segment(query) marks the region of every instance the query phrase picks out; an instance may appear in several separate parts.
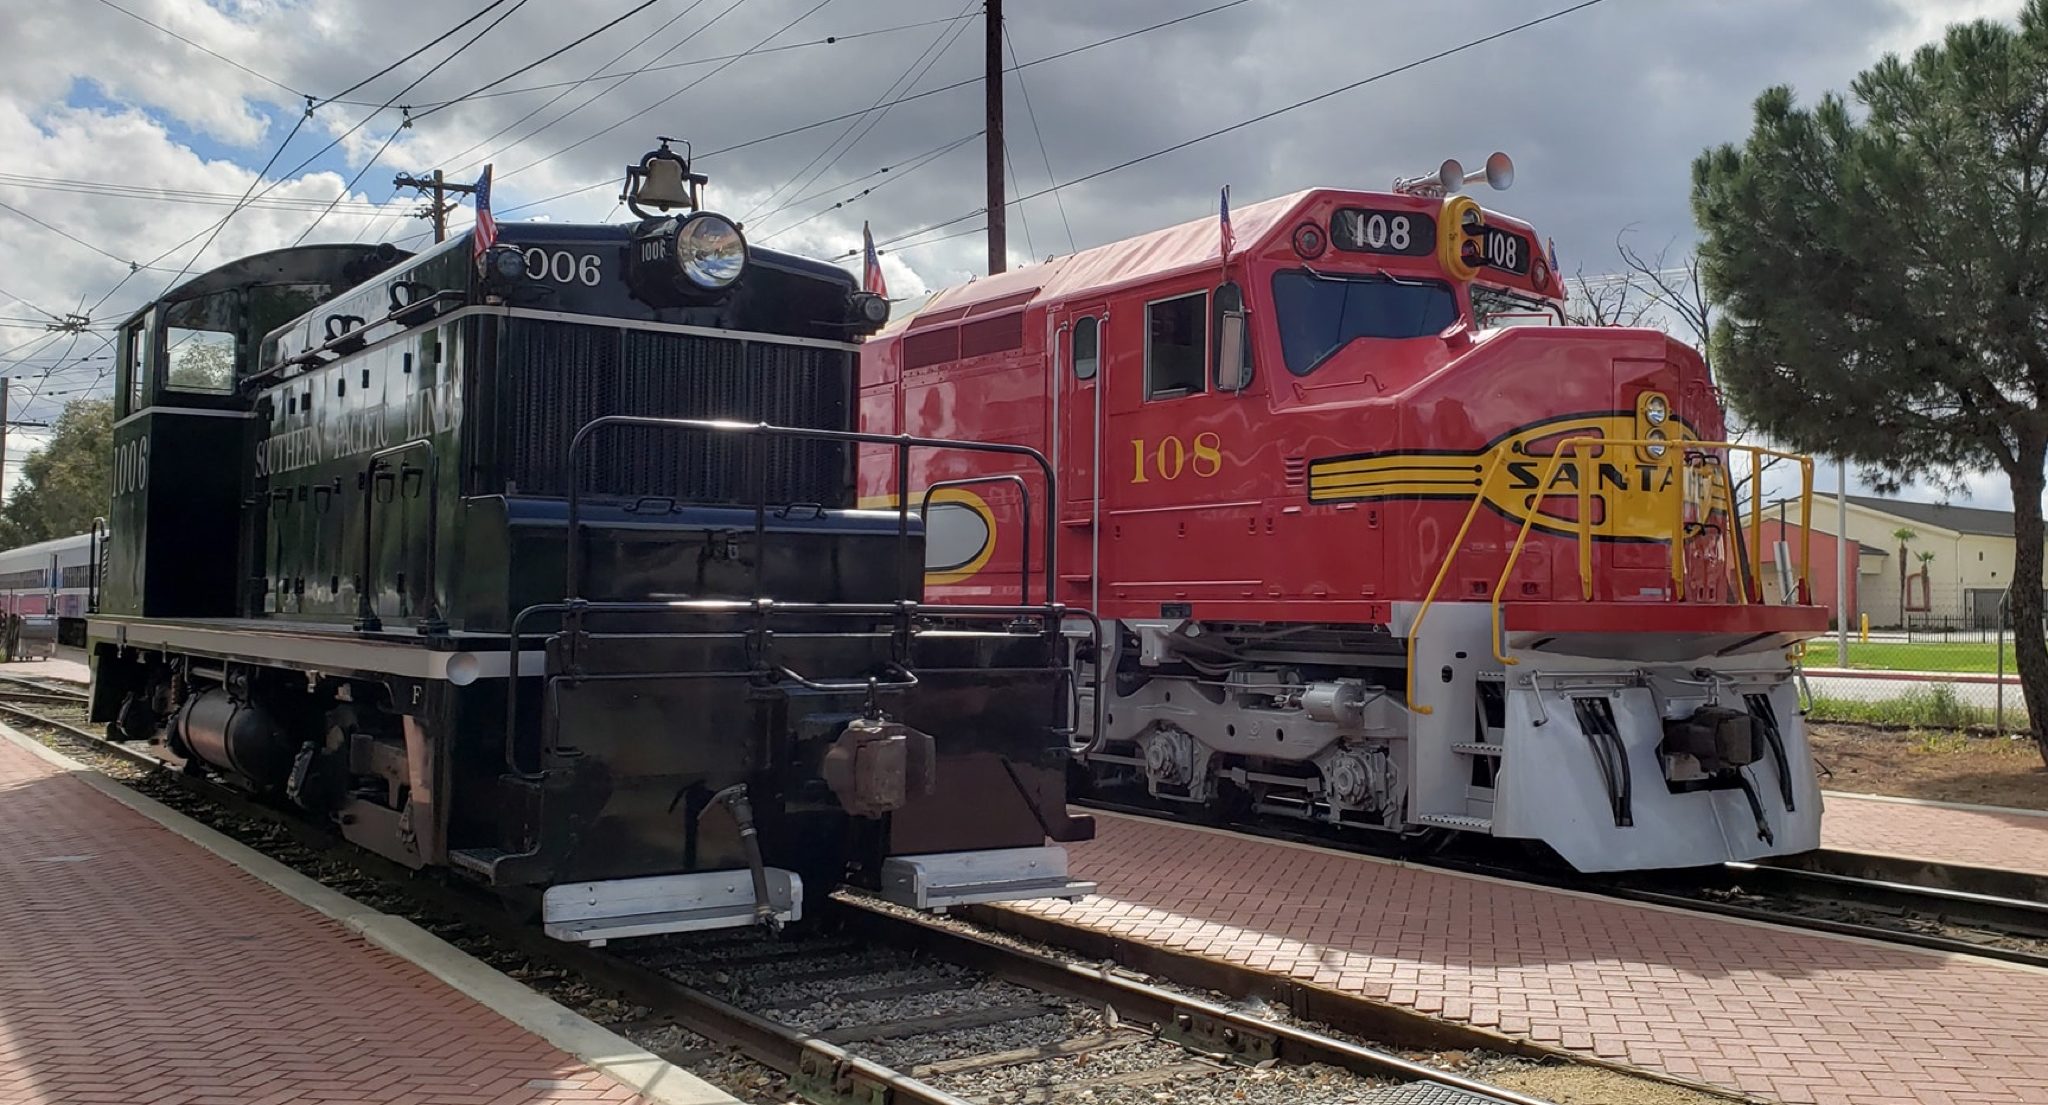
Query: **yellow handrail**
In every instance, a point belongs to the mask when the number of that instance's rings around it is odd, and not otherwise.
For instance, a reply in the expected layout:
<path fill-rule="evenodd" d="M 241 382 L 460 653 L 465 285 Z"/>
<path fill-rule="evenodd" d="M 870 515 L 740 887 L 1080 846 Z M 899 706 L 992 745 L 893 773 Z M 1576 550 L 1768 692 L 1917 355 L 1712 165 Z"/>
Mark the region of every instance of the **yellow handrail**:
<path fill-rule="evenodd" d="M 1714 449 L 1740 451 L 1749 456 L 1753 475 L 1750 534 L 1760 546 L 1763 502 L 1760 473 L 1765 457 L 1793 460 L 1800 466 L 1801 506 L 1800 599 L 1810 601 L 1811 537 L 1813 464 L 1810 456 L 1741 442 L 1652 439 L 1624 439 L 1579 435 L 1559 442 L 1548 458 L 1489 599 L 1494 658 L 1506 666 L 1520 663 L 1505 653 L 1501 604 L 1534 522 L 1555 483 L 1561 465 L 1568 456 L 1583 473 L 1576 486 L 1577 504 L 1576 533 L 1582 598 L 1590 602 L 1594 596 L 1593 567 L 1592 478 L 1585 472 L 1586 448 L 1594 446 L 1623 450 L 1664 447 L 1658 467 L 1670 473 L 1674 490 L 1670 556 L 1673 599 L 1682 599 L 1685 593 L 1685 454 L 1691 450 Z M 1429 715 L 1433 709 L 1415 703 L 1414 647 L 1425 617 L 1434 603 L 1477 514 L 1510 452 L 1508 446 L 1497 447 L 1476 489 L 1466 515 L 1449 547 L 1408 631 L 1407 695 L 1412 712 Z M 1741 604 L 1750 603 L 1752 586 L 1761 602 L 1760 548 L 1758 557 L 1735 558 Z M 1724 466 L 1717 466 L 1707 508 L 1725 502 L 1729 519 L 1739 531 L 1739 510 Z"/>
<path fill-rule="evenodd" d="M 1505 450 L 1496 450 L 1493 458 L 1483 474 L 1467 514 L 1446 551 L 1443 561 L 1408 630 L 1406 697 L 1410 712 L 1425 715 L 1433 713 L 1432 707 L 1418 705 L 1415 701 L 1415 682 L 1414 645 L 1425 617 L 1433 602 L 1477 513 L 1484 502 L 1493 480 L 1508 455 Z"/>

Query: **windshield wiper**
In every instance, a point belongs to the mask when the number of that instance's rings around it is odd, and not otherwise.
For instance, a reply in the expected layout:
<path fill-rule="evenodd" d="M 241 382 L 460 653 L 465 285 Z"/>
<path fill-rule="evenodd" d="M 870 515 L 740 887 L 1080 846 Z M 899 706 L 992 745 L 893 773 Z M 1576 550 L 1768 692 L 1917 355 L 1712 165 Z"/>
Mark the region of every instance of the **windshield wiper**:
<path fill-rule="evenodd" d="M 1374 269 L 1360 273 L 1330 274 L 1318 271 L 1312 267 L 1304 264 L 1299 269 L 1318 281 L 1347 283 L 1368 282 L 1382 282 L 1404 287 L 1433 288 L 1439 285 L 1428 280 L 1399 277 L 1384 270 Z"/>

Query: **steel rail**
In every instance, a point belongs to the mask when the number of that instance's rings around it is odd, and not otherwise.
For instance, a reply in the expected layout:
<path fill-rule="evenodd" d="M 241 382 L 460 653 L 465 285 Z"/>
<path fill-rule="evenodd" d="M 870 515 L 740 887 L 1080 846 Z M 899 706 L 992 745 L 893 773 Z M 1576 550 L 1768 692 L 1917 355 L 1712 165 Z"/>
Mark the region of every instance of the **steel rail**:
<path fill-rule="evenodd" d="M 538 929 L 509 918 L 502 906 L 449 886 L 429 883 L 395 862 L 365 852 L 313 823 L 211 782 L 180 773 L 170 775 L 194 794 L 234 813 L 282 826 L 301 844 L 323 854 L 343 858 L 402 891 L 532 957 L 561 964 L 675 1020 L 677 1024 L 791 1077 L 798 1086 L 812 1085 L 846 1095 L 845 1100 L 882 1100 L 904 1105 L 971 1105 L 961 1098 L 794 1029 L 780 1025 L 645 968 L 589 947 L 552 940 Z M 154 756 L 105 739 L 78 726 L 0 701 L 0 712 L 55 729 L 140 766 L 169 771 L 170 765 Z"/>
<path fill-rule="evenodd" d="M 1256 1017 L 1196 997 L 1125 978 L 959 930 L 850 900 L 837 902 L 852 929 L 893 944 L 907 945 L 942 959 L 985 972 L 1029 988 L 1115 1009 L 1119 1014 L 1158 1026 L 1163 1036 L 1199 1050 L 1211 1049 L 1241 1061 L 1273 1059 L 1290 1064 L 1322 1063 L 1366 1075 L 1433 1083 L 1512 1105 L 1550 1105 L 1544 1100 L 1418 1063 L 1383 1050 L 1352 1043 L 1288 1023 Z"/>
<path fill-rule="evenodd" d="M 661 1013 L 675 1024 L 786 1075 L 797 1093 L 815 1100 L 885 1102 L 889 1105 L 971 1105 L 967 1100 L 802 1031 L 772 1021 L 607 951 L 554 940 L 469 888 L 419 879 L 415 872 L 349 844 L 323 827 L 205 779 L 170 770 L 171 764 L 67 722 L 11 705 L 0 696 L 0 712 L 55 729 L 137 765 L 163 771 L 195 796 L 239 815 L 279 825 L 304 847 L 345 860 L 417 900 L 528 956 L 561 965 L 583 978 Z M 835 911 L 856 931 L 897 946 L 907 946 L 1042 992 L 1115 1008 L 1121 1015 L 1155 1024 L 1161 1037 L 1195 1051 L 1249 1062 L 1270 1058 L 1291 1064 L 1324 1063 L 1358 1073 L 1445 1085 L 1506 1105 L 1551 1105 L 1548 1101 L 1413 1062 L 1391 1053 L 1249 1014 L 929 922 L 849 901 L 835 903 Z"/>

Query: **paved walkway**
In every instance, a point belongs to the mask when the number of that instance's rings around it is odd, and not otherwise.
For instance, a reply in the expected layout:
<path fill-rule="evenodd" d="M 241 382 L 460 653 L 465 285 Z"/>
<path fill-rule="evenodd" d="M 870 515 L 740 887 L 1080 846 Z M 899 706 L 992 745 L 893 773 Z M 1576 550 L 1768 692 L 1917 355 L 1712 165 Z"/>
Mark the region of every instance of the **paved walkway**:
<path fill-rule="evenodd" d="M 1823 847 L 1846 851 L 1915 857 L 1953 864 L 2006 869 L 2048 875 L 2048 813 L 1956 807 L 1862 797 L 1828 792 L 1822 823 Z"/>
<path fill-rule="evenodd" d="M 67 680 L 83 684 L 90 681 L 91 673 L 89 664 L 85 662 L 82 650 L 62 649 L 60 655 L 41 660 L 0 663 L 0 675 Z"/>
<path fill-rule="evenodd" d="M 1100 881 L 1101 893 L 1078 903 L 1043 903 L 1016 908 L 1138 940 L 1248 965 L 1498 1031 L 1790 1103 L 1885 1105 L 1915 1101 L 1978 1105 L 2048 1101 L 2048 1036 L 2039 1019 L 2048 1005 L 2048 973 L 1427 870 L 1357 856 L 1098 812 L 1098 839 L 1071 847 L 1077 876 Z"/>
<path fill-rule="evenodd" d="M 319 1102 L 508 1105 L 526 1102 L 633 1101 L 634 1093 L 417 968 L 368 942 L 8 740 L 0 739 L 0 948 L 0 1105 L 90 1105 L 101 1102 L 194 1105 Z"/>

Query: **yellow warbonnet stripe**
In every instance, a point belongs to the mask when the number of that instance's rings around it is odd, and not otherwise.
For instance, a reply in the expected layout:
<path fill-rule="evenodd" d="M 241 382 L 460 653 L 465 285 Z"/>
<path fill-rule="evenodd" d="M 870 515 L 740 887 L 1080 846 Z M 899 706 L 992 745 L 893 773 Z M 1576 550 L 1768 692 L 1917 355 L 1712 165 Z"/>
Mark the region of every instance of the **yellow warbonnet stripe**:
<path fill-rule="evenodd" d="M 1582 459 L 1561 462 L 1554 484 L 1539 496 L 1537 482 L 1555 444 L 1582 435 L 1623 441 L 1638 437 L 1637 411 L 1563 417 L 1522 427 L 1485 450 L 1453 453 L 1395 453 L 1314 460 L 1309 465 L 1307 499 L 1312 503 L 1381 499 L 1465 497 L 1479 492 L 1484 471 L 1496 453 L 1503 454 L 1504 473 L 1485 492 L 1488 504 L 1517 523 L 1534 510 L 1536 522 L 1550 528 L 1575 528 L 1580 482 L 1591 480 L 1587 498 L 1599 502 L 1593 531 L 1604 538 L 1656 538 L 1667 534 L 1674 496 L 1685 489 L 1669 485 L 1669 466 L 1628 449 L 1588 447 Z M 1665 426 L 1677 448 L 1698 436 L 1673 416 Z"/>

